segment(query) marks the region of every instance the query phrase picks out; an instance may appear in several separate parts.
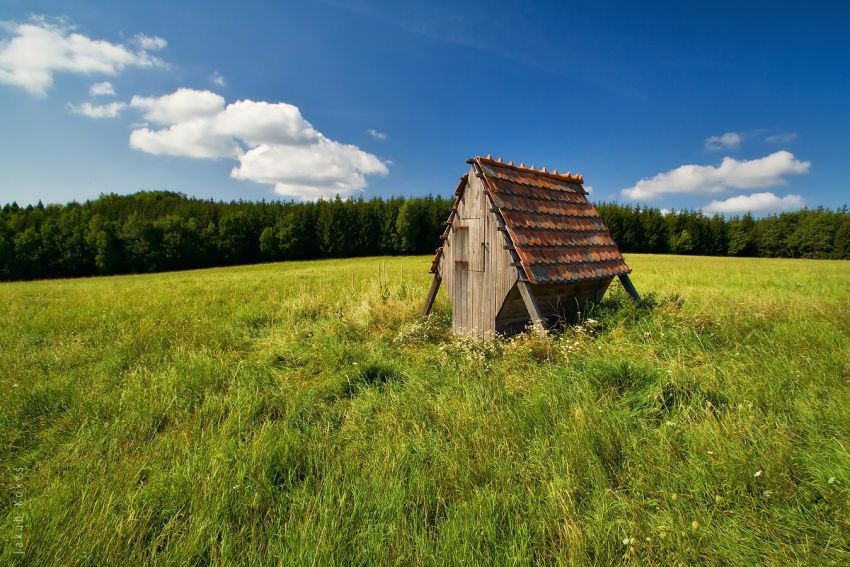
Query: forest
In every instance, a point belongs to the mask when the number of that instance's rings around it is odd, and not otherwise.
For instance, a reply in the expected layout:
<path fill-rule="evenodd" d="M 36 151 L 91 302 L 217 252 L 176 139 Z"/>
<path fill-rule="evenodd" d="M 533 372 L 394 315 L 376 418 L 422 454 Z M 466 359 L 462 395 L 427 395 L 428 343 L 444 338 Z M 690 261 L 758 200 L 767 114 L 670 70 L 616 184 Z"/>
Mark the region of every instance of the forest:
<path fill-rule="evenodd" d="M 440 197 L 350 199 L 321 200 L 314 202 L 246 201 L 216 202 L 165 191 L 143 191 L 128 195 L 107 194 L 81 203 L 19 206 L 15 203 L 6 204 L 0 212 L 0 279 L 12 280 L 151 272 L 299 259 L 430 253 L 436 248 L 453 200 Z M 659 209 L 615 203 L 597 203 L 597 207 L 622 252 L 691 254 L 695 255 L 850 259 L 850 214 L 846 205 L 837 210 L 807 209 L 759 218 L 748 215 L 732 217 L 708 216 L 694 210 L 663 212 Z"/>

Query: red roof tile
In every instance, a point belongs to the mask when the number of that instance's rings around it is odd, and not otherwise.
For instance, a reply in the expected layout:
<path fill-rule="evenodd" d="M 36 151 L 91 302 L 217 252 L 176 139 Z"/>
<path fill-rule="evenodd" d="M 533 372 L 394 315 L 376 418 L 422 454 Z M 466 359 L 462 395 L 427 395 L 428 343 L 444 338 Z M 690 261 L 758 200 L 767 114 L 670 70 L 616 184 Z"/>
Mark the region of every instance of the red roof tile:
<path fill-rule="evenodd" d="M 470 160 L 483 176 L 487 191 L 497 212 L 501 217 L 527 280 L 533 283 L 573 282 L 608 278 L 630 272 L 608 230 L 595 208 L 587 199 L 581 175 L 561 174 L 505 164 L 489 157 Z M 459 198 L 465 188 L 463 178 L 456 192 Z M 442 249 L 435 256 L 432 271 L 436 270 Z"/>

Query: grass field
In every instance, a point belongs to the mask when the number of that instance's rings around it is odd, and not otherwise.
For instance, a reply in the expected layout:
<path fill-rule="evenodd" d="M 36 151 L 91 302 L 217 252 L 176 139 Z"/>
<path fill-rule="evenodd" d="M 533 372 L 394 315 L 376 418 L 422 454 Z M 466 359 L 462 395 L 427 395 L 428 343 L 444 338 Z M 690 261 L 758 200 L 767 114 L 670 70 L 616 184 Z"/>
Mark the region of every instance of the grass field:
<path fill-rule="evenodd" d="M 417 315 L 429 282 L 427 257 L 302 262 L 149 275 L 1 284 L 0 291 L 1 456 L 8 491 L 2 502 L 3 533 L 1 562 L 40 565 L 160 565 L 573 564 L 850 565 L 850 262 L 630 255 L 634 283 L 656 306 L 647 312 L 631 307 L 617 284 L 588 322 L 557 337 L 531 336 L 485 342 L 451 337 L 446 297 L 441 293 L 432 319 L 422 324 Z"/>

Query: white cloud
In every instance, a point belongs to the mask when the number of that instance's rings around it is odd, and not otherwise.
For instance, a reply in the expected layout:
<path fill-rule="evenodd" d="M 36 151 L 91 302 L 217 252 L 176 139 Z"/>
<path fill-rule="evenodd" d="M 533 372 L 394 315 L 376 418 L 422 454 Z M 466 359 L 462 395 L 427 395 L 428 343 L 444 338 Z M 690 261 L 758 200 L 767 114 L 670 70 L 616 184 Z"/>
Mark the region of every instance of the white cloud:
<path fill-rule="evenodd" d="M 738 196 L 721 201 L 716 200 L 703 207 L 703 211 L 708 214 L 721 213 L 731 214 L 748 212 L 757 213 L 769 213 L 802 209 L 805 204 L 803 198 L 799 195 L 790 195 L 779 197 L 770 191 Z"/>
<path fill-rule="evenodd" d="M 155 155 L 170 155 L 187 157 L 212 159 L 219 158 L 238 158 L 242 151 L 236 140 L 228 136 L 217 135 L 209 121 L 202 119 L 196 119 L 174 125 L 161 130 L 151 130 L 148 126 L 132 130 L 130 137 L 130 147 Z"/>
<path fill-rule="evenodd" d="M 373 138 L 377 140 L 382 141 L 386 140 L 388 137 L 386 133 L 373 129 L 367 129 L 366 132 Z"/>
<path fill-rule="evenodd" d="M 388 167 L 375 156 L 365 152 L 353 145 L 345 145 L 320 135 L 317 143 L 295 146 L 273 145 L 261 145 L 250 150 L 239 158 L 240 165 L 232 170 L 231 176 L 237 179 L 247 179 L 261 183 L 273 184 L 278 194 L 310 200 L 336 195 L 349 196 L 367 187 L 365 175 L 387 175 Z"/>
<path fill-rule="evenodd" d="M 779 144 L 784 143 L 789 143 L 796 140 L 799 134 L 791 132 L 792 133 L 787 133 L 771 135 L 766 137 L 765 141 L 769 143 L 775 143 Z"/>
<path fill-rule="evenodd" d="M 216 93 L 183 88 L 171 94 L 158 97 L 133 97 L 130 106 L 143 110 L 145 119 L 168 127 L 160 130 L 152 130 L 146 127 L 132 131 L 130 146 L 157 155 L 174 155 L 199 158 L 235 158 L 243 153 L 239 140 L 251 148 L 264 144 L 280 144 L 284 145 L 305 144 L 318 139 L 318 134 L 301 115 L 297 107 L 284 103 L 274 104 L 245 100 L 226 105 L 225 99 Z"/>
<path fill-rule="evenodd" d="M 89 90 L 89 94 L 92 96 L 112 96 L 116 94 L 113 85 L 107 81 L 92 84 Z"/>
<path fill-rule="evenodd" d="M 94 105 L 88 102 L 85 102 L 78 105 L 70 104 L 66 105 L 72 113 L 83 115 L 94 119 L 109 118 L 116 118 L 127 105 L 121 102 L 114 102 L 102 105 Z"/>
<path fill-rule="evenodd" d="M 182 88 L 173 93 L 158 97 L 148 97 L 134 96 L 130 102 L 130 106 L 141 109 L 146 119 L 159 124 L 168 125 L 183 123 L 194 119 L 213 116 L 224 110 L 225 100 L 222 96 L 207 90 L 201 91 L 192 89 Z"/>
<path fill-rule="evenodd" d="M 264 144 L 301 145 L 316 142 L 321 136 L 302 115 L 298 107 L 285 103 L 269 103 L 261 101 L 241 100 L 227 106 L 225 110 L 215 117 L 217 131 L 241 139 L 251 146 Z"/>
<path fill-rule="evenodd" d="M 163 38 L 155 36 L 148 36 L 144 34 L 138 34 L 133 37 L 132 42 L 138 46 L 141 49 L 145 51 L 158 51 L 164 49 L 167 45 L 167 41 Z"/>
<path fill-rule="evenodd" d="M 742 140 L 741 134 L 733 132 L 728 132 L 718 136 L 713 136 L 706 138 L 705 143 L 706 149 L 713 150 L 732 149 L 736 149 L 740 147 Z"/>
<path fill-rule="evenodd" d="M 155 130 L 146 125 L 133 130 L 130 137 L 130 147 L 156 155 L 172 155 L 199 158 L 222 158 L 238 160 L 239 165 L 233 168 L 230 177 L 272 185 L 278 194 L 305 199 L 313 199 L 338 195 L 349 196 L 365 188 L 367 175 L 387 175 L 387 163 L 353 145 L 346 145 L 329 139 L 317 131 L 302 115 L 297 107 L 289 104 L 242 100 L 226 105 L 223 97 L 210 91 L 180 89 L 173 93 L 159 97 L 133 97 L 130 105 L 143 111 L 146 119 L 163 127 Z"/>
<path fill-rule="evenodd" d="M 226 87 L 226 81 L 224 77 L 216 70 L 209 76 L 209 80 L 214 84 L 220 87 Z"/>
<path fill-rule="evenodd" d="M 758 159 L 740 161 L 730 157 L 725 157 L 719 166 L 684 165 L 648 179 L 642 179 L 633 186 L 621 190 L 621 194 L 626 198 L 634 200 L 653 199 L 665 194 L 683 194 L 718 193 L 733 189 L 748 189 L 778 186 L 786 183 L 785 177 L 794 174 L 803 174 L 809 171 L 812 162 L 797 160 L 793 154 L 783 150 Z"/>
<path fill-rule="evenodd" d="M 585 185 L 584 188 L 585 191 L 588 195 L 593 193 L 593 187 L 589 185 Z"/>
<path fill-rule="evenodd" d="M 40 17 L 25 23 L 4 22 L 0 27 L 11 34 L 12 38 L 0 41 L 0 82 L 22 88 L 34 95 L 44 97 L 52 85 L 54 73 L 64 73 L 116 75 L 127 67 L 152 67 L 165 65 L 162 60 L 151 55 L 144 49 L 135 52 L 122 45 L 93 39 L 73 31 L 73 27 L 61 20 L 53 21 Z"/>

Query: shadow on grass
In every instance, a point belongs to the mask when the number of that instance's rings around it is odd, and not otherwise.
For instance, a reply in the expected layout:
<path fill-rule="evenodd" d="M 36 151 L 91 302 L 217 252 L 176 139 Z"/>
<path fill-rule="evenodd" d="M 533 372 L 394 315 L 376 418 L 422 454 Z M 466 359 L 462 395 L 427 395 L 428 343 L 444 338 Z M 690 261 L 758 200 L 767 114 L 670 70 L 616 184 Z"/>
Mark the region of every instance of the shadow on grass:
<path fill-rule="evenodd" d="M 391 365 L 379 362 L 375 362 L 364 366 L 356 375 L 347 378 L 342 387 L 342 396 L 350 398 L 367 389 L 380 389 L 390 382 L 400 381 L 404 376 L 398 369 Z"/>

